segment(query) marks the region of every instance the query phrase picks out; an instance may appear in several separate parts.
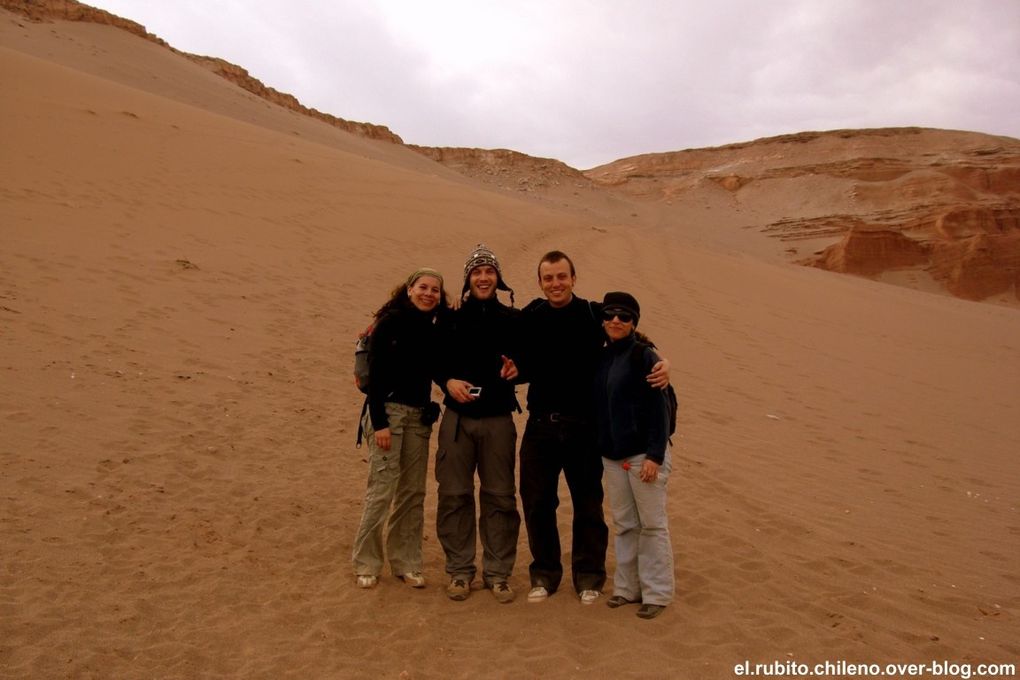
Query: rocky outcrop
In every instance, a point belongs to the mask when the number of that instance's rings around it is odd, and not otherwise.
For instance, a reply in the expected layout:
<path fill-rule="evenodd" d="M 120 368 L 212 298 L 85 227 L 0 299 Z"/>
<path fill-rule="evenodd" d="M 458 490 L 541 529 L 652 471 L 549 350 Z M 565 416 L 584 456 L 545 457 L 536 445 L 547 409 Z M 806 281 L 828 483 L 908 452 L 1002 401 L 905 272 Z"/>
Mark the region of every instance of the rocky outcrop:
<path fill-rule="evenodd" d="M 0 8 L 19 14 L 32 21 L 40 22 L 56 20 L 79 21 L 113 26 L 157 43 L 167 45 L 164 41 L 147 32 L 144 26 L 102 10 L 71 0 L 0 0 Z"/>
<path fill-rule="evenodd" d="M 899 232 L 882 229 L 870 229 L 866 227 L 852 227 L 837 244 L 825 249 L 820 257 L 811 262 L 816 266 L 833 271 L 865 275 L 877 274 L 890 269 L 918 266 L 927 263 L 931 251 L 925 243 L 915 241 Z"/>
<path fill-rule="evenodd" d="M 798 254 L 800 264 L 871 277 L 896 269 L 923 269 L 959 298 L 976 299 L 1011 293 L 1020 301 L 1020 140 L 966 132 L 912 128 L 893 128 L 875 130 L 845 130 L 787 135 L 708 149 L 696 149 L 622 159 L 584 173 L 599 186 L 638 199 L 681 205 L 684 198 L 709 185 L 725 191 L 739 208 L 766 216 L 765 221 L 753 226 L 766 235 L 787 242 L 829 242 L 807 259 Z M 782 217 L 768 219 L 770 212 L 786 212 Z M 786 251 L 795 255 L 799 248 L 789 247 Z"/>
<path fill-rule="evenodd" d="M 217 58 L 181 53 L 185 56 L 244 89 L 272 103 L 317 119 L 330 125 L 360 136 L 402 145 L 402 139 L 384 126 L 345 120 L 302 105 L 294 96 L 266 86 L 259 80 L 251 76 L 247 70 L 224 60 Z"/>
<path fill-rule="evenodd" d="M 504 188 L 527 192 L 548 189 L 565 185 L 576 187 L 592 188 L 592 182 L 579 171 L 557 160 L 531 156 L 507 149 L 491 149 L 409 146 L 411 149 L 466 176 Z"/>
<path fill-rule="evenodd" d="M 1020 165 L 1016 164 L 1020 146 L 1017 140 L 973 133 L 910 127 L 797 133 L 716 147 L 648 154 L 621 159 L 583 172 L 594 182 L 640 198 L 664 198 L 690 188 L 706 178 L 730 190 L 736 190 L 753 181 L 822 175 L 836 179 L 848 179 L 863 182 L 889 182 L 898 180 L 923 167 L 938 169 L 960 182 L 991 191 L 1016 189 Z"/>
<path fill-rule="evenodd" d="M 802 263 L 833 271 L 869 276 L 896 269 L 923 269 L 955 296 L 978 301 L 994 295 L 1020 292 L 1020 206 L 962 207 L 920 217 L 909 211 L 900 211 L 902 230 L 870 225 L 848 218 L 833 231 L 843 232 L 840 240 Z M 820 233 L 817 227 L 808 234 L 816 235 Z"/>
<path fill-rule="evenodd" d="M 942 282 L 950 292 L 959 297 L 976 300 L 1011 291 L 1020 299 L 1020 208 L 1007 208 L 984 210 L 963 209 L 950 212 L 937 220 L 936 231 L 941 237 L 932 241 L 929 269 L 934 277 Z"/>
<path fill-rule="evenodd" d="M 158 44 L 199 64 L 253 94 L 282 107 L 320 120 L 332 126 L 363 137 L 402 145 L 402 139 L 384 126 L 345 120 L 302 105 L 294 96 L 274 90 L 250 75 L 245 69 L 221 59 L 182 52 L 172 47 L 137 23 L 72 0 L 0 0 L 0 7 L 19 14 L 32 21 L 52 21 L 56 20 L 75 21 L 108 25 L 121 29 Z"/>

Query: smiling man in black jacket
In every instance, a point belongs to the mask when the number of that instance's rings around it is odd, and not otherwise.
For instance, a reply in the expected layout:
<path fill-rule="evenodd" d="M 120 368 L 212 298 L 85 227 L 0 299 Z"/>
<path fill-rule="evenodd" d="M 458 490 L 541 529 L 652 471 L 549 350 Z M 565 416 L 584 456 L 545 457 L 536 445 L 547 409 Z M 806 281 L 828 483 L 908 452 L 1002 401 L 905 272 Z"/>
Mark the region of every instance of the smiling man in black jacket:
<path fill-rule="evenodd" d="M 519 311 L 500 303 L 496 290 L 513 292 L 503 280 L 498 260 L 492 251 L 480 244 L 467 259 L 463 292 L 469 295 L 459 308 L 442 321 L 440 330 L 441 372 L 439 384 L 447 395 L 444 402 L 447 407 L 439 430 L 435 472 L 438 484 L 437 534 L 446 556 L 446 571 L 450 578 L 446 595 L 455 601 L 468 598 L 475 573 L 476 523 L 474 481 L 476 470 L 480 483 L 477 527 L 483 548 L 482 581 L 500 603 L 510 603 L 515 595 L 508 582 L 515 562 L 520 523 L 516 502 L 515 468 L 516 430 L 511 412 L 519 409 L 512 381 L 518 374 L 513 359 L 518 353 Z"/>

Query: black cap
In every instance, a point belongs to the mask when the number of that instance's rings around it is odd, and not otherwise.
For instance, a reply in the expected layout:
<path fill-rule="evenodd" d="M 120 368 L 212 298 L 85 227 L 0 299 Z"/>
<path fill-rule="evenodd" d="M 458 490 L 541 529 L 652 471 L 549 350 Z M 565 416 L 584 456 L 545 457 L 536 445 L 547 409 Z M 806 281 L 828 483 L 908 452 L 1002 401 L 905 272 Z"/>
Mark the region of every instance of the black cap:
<path fill-rule="evenodd" d="M 637 325 L 640 315 L 640 306 L 637 300 L 629 293 L 617 291 L 613 291 L 605 294 L 602 304 L 605 312 L 611 312 L 616 311 L 630 313 L 634 318 L 634 324 Z"/>

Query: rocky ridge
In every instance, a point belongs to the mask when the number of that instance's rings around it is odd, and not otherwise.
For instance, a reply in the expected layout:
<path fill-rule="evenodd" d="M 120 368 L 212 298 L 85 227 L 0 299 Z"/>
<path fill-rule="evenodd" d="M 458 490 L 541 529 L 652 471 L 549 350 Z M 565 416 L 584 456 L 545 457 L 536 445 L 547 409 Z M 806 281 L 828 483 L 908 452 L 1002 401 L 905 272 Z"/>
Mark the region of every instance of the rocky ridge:
<path fill-rule="evenodd" d="M 914 128 L 888 128 L 798 133 L 712 148 L 646 155 L 617 160 L 584 173 L 600 186 L 642 200 L 671 204 L 710 184 L 729 193 L 738 207 L 757 207 L 763 222 L 751 226 L 766 235 L 789 243 L 831 241 L 823 248 L 796 262 L 833 271 L 869 276 L 905 269 L 923 270 L 952 294 L 973 301 L 1004 294 L 1020 301 L 1020 140 L 968 132 Z M 761 206 L 766 195 L 790 197 L 780 203 L 787 214 L 771 217 Z"/>
<path fill-rule="evenodd" d="M 222 59 L 183 52 L 173 47 L 157 36 L 149 32 L 140 24 L 73 0 L 0 0 L 0 8 L 19 14 L 31 21 L 40 22 L 57 20 L 86 22 L 113 26 L 160 45 L 197 63 L 247 91 L 280 106 L 322 121 L 332 126 L 360 136 L 402 145 L 402 139 L 384 126 L 367 123 L 349 121 L 302 105 L 296 97 L 267 86 L 251 75 L 243 68 Z"/>
<path fill-rule="evenodd" d="M 408 145 L 413 150 L 462 174 L 488 184 L 493 184 L 500 188 L 527 192 L 546 190 L 567 184 L 580 188 L 592 188 L 595 184 L 581 172 L 556 159 L 538 158 L 507 149 L 488 149 L 420 146 Z"/>
<path fill-rule="evenodd" d="M 649 154 L 622 159 L 582 172 L 554 159 L 538 158 L 510 150 L 407 146 L 411 149 L 466 176 L 499 189 L 540 194 L 560 189 L 598 191 L 639 203 L 658 204 L 668 212 L 710 192 L 724 192 L 735 215 L 753 215 L 751 223 L 740 226 L 792 245 L 785 251 L 796 262 L 833 271 L 873 277 L 892 271 L 924 271 L 954 296 L 976 300 L 1005 295 L 1020 302 L 1020 140 L 966 132 L 911 127 L 798 133 L 709 148 Z M 111 25 L 168 48 L 265 100 L 363 137 L 398 144 L 403 140 L 384 126 L 348 121 L 304 106 L 293 96 L 268 87 L 240 67 L 221 59 L 180 52 L 139 24 L 72 0 L 0 0 L 0 6 L 34 21 L 67 20 Z M 821 246 L 805 257 L 801 245 Z"/>

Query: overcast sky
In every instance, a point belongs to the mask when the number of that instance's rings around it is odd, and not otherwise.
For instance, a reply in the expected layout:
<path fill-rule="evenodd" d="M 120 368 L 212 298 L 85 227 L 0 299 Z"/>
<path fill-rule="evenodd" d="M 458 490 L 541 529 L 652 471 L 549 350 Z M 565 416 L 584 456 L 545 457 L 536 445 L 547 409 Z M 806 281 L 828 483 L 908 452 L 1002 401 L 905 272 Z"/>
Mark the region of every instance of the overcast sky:
<path fill-rule="evenodd" d="M 88 0 L 91 4 L 140 23 L 181 51 L 220 57 L 243 67 L 267 85 L 296 96 L 304 105 L 350 120 L 386 125 L 408 143 L 432 146 L 508 148 L 587 169 L 625 156 L 718 145 L 807 130 L 897 126 L 953 128 L 1020 137 L 1020 0 L 502 0 Z"/>

